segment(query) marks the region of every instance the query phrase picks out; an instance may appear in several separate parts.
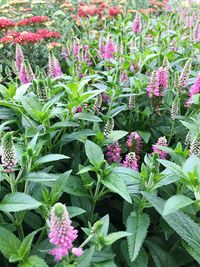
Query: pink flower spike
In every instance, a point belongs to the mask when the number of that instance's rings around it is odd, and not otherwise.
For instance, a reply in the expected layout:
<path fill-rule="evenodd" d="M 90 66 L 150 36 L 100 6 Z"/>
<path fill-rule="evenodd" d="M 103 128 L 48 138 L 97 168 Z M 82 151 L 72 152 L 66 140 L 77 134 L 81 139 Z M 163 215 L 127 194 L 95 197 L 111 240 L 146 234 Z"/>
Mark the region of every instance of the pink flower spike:
<path fill-rule="evenodd" d="M 161 96 L 161 93 L 159 87 L 158 79 L 156 71 L 153 71 L 148 85 L 147 87 L 147 91 L 149 98 L 152 98 L 154 96 Z"/>
<path fill-rule="evenodd" d="M 71 224 L 71 219 L 70 221 L 69 215 L 67 211 L 66 206 L 61 203 L 57 203 L 52 207 L 50 215 L 50 229 L 49 236 L 50 242 L 57 246 L 52 250 L 49 252 L 54 256 L 56 261 L 60 261 L 63 257 L 67 256 L 69 251 L 73 248 L 73 242 L 77 237 L 77 232 Z"/>
<path fill-rule="evenodd" d="M 132 31 L 135 33 L 140 33 L 142 29 L 142 26 L 141 17 L 139 13 L 136 13 L 136 15 L 135 19 L 133 23 Z"/>
<path fill-rule="evenodd" d="M 157 78 L 159 86 L 159 87 L 163 88 L 167 88 L 168 86 L 168 70 L 166 68 L 160 67 L 157 72 Z"/>
<path fill-rule="evenodd" d="M 125 167 L 130 168 L 134 170 L 138 170 L 138 160 L 136 154 L 133 152 L 131 152 L 127 154 L 125 158 L 125 160 L 124 160 L 122 165 Z"/>
<path fill-rule="evenodd" d="M 107 159 L 109 163 L 116 162 L 120 162 L 121 160 L 121 148 L 118 143 L 117 141 L 116 143 L 110 144 L 112 145 L 107 145 L 107 151 L 106 153 Z"/>
<path fill-rule="evenodd" d="M 114 54 L 117 52 L 117 48 L 115 43 L 111 40 L 109 36 L 108 37 L 106 43 L 104 47 L 104 51 L 103 58 L 105 59 L 109 59 L 113 58 Z"/>
<path fill-rule="evenodd" d="M 186 101 L 186 106 L 190 106 L 192 101 L 192 97 L 195 95 L 200 93 L 200 71 L 193 85 L 190 87 L 189 92 L 189 98 L 187 102 Z"/>
<path fill-rule="evenodd" d="M 16 58 L 15 63 L 15 65 L 19 74 L 21 67 L 21 64 L 22 66 L 24 60 L 24 56 L 23 51 L 20 45 L 18 43 L 16 46 L 16 55 L 15 60 Z"/>
<path fill-rule="evenodd" d="M 133 151 L 134 152 L 139 153 L 141 152 L 142 144 L 142 139 L 140 135 L 136 132 L 131 132 L 129 136 L 128 137 L 126 144 L 129 150 L 129 151 Z"/>
<path fill-rule="evenodd" d="M 162 159 L 166 159 L 166 158 L 168 154 L 167 152 L 159 150 L 156 146 L 157 145 L 161 146 L 166 147 L 168 146 L 166 137 L 160 137 L 157 142 L 156 145 L 153 145 L 152 148 L 154 152 L 159 154 L 161 160 Z"/>

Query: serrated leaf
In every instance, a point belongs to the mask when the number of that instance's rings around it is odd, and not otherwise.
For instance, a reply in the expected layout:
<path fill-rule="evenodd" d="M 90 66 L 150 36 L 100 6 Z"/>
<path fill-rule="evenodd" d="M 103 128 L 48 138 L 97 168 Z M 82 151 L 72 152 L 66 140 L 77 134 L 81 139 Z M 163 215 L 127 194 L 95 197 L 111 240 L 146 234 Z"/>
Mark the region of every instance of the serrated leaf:
<path fill-rule="evenodd" d="M 139 253 L 135 261 L 133 262 L 132 263 L 127 255 L 128 248 L 127 246 L 127 242 L 123 241 L 122 240 L 121 246 L 122 252 L 127 263 L 129 267 L 148 267 L 148 257 L 144 249 L 142 248 L 141 248 Z"/>
<path fill-rule="evenodd" d="M 30 256 L 27 261 L 22 263 L 18 264 L 18 267 L 48 267 L 47 263 L 41 258 L 37 257 L 39 256 L 32 255 L 34 256 Z"/>
<path fill-rule="evenodd" d="M 101 118 L 95 115 L 94 114 L 81 112 L 82 113 L 78 113 L 74 115 L 74 118 L 86 121 L 95 122 L 101 122 L 102 120 Z"/>
<path fill-rule="evenodd" d="M 32 83 L 27 83 L 29 84 L 24 84 L 19 87 L 16 89 L 16 93 L 14 99 L 19 101 L 22 96 L 26 93 L 31 84 Z"/>
<path fill-rule="evenodd" d="M 100 263 L 93 263 L 92 267 L 117 267 L 117 266 L 114 262 L 113 260 L 109 261 L 105 261 Z"/>
<path fill-rule="evenodd" d="M 63 191 L 70 194 L 75 195 L 80 197 L 87 196 L 87 192 L 84 187 L 84 185 L 82 181 L 79 177 L 70 175 L 67 180 L 66 183 L 66 184 Z"/>
<path fill-rule="evenodd" d="M 59 174 L 55 174 L 42 172 L 31 172 L 33 173 L 29 173 L 25 178 L 27 181 L 36 182 L 41 182 L 39 183 L 46 182 L 52 182 L 56 181 L 59 177 Z"/>
<path fill-rule="evenodd" d="M 6 212 L 16 212 L 24 210 L 28 210 L 35 209 L 42 205 L 43 204 L 39 202 L 29 195 L 28 195 L 24 193 L 18 193 L 20 192 L 16 193 L 7 194 L 4 198 L 0 204 L 0 210 Z"/>
<path fill-rule="evenodd" d="M 113 172 L 111 172 L 103 179 L 101 181 L 102 184 L 115 193 L 119 194 L 122 198 L 124 198 L 127 202 L 132 203 L 132 201 L 125 183 L 124 182 L 121 178 L 120 176 Z"/>
<path fill-rule="evenodd" d="M 148 143 L 151 136 L 151 133 L 149 132 L 142 131 L 138 131 L 138 132 L 146 144 L 147 143 Z"/>
<path fill-rule="evenodd" d="M 35 235 L 38 231 L 34 231 L 24 238 L 18 251 L 18 256 L 19 254 L 20 259 L 24 260 L 28 255 L 30 251 L 33 240 Z"/>
<path fill-rule="evenodd" d="M 142 192 L 143 195 L 151 204 L 163 218 L 179 236 L 184 240 L 194 249 L 196 253 L 199 253 L 200 249 L 200 227 L 191 219 L 185 214 L 181 211 L 177 211 L 168 215 L 164 216 L 163 214 L 164 204 L 165 206 L 165 201 L 160 198 L 156 196 L 146 192 Z"/>
<path fill-rule="evenodd" d="M 131 235 L 133 234 L 129 233 L 123 231 L 119 231 L 119 232 L 112 233 L 108 235 L 104 238 L 105 244 L 106 245 L 108 246 L 111 245 L 119 239 L 124 238 L 122 237 L 126 237 Z"/>
<path fill-rule="evenodd" d="M 146 241 L 148 247 L 150 251 L 152 257 L 154 261 L 156 267 L 178 267 L 179 265 L 173 258 L 172 256 L 160 247 L 153 243 L 154 242 Z"/>
<path fill-rule="evenodd" d="M 95 250 L 95 247 L 93 246 L 87 250 L 85 250 L 83 255 L 77 259 L 77 263 L 78 263 L 77 267 L 89 267 L 92 260 L 93 255 Z"/>
<path fill-rule="evenodd" d="M 113 142 L 115 142 L 126 136 L 128 133 L 127 131 L 118 130 L 114 130 L 116 131 L 112 131 L 108 136 L 107 134 L 107 139 L 109 139 Z"/>
<path fill-rule="evenodd" d="M 72 170 L 68 171 L 60 175 L 60 176 L 53 184 L 51 190 L 50 196 L 53 202 L 57 201 L 61 196 L 63 192 L 65 186 L 67 182 L 67 180 L 71 172 L 71 171 Z"/>
<path fill-rule="evenodd" d="M 192 204 L 193 203 L 195 202 L 191 199 L 183 195 L 175 195 L 171 197 L 166 201 L 163 212 L 163 215 L 167 215 L 180 209 Z"/>
<path fill-rule="evenodd" d="M 132 212 L 128 217 L 126 226 L 127 232 L 132 233 L 133 235 L 127 237 L 128 243 L 128 249 L 131 262 L 133 262 L 137 257 L 142 246 L 144 240 L 147 234 L 147 230 L 149 226 L 150 222 L 149 216 L 146 214 L 141 214 L 134 212 Z"/>
<path fill-rule="evenodd" d="M 2 227 L 0 227 L 0 250 L 3 255 L 8 259 L 14 254 L 15 255 L 17 255 L 18 248 L 20 247 L 20 241 L 13 233 L 6 229 Z"/>
<path fill-rule="evenodd" d="M 87 140 L 85 144 L 85 148 L 86 154 L 90 162 L 93 166 L 99 166 L 99 165 L 104 159 L 104 155 L 100 147 L 94 143 L 88 140 Z"/>
<path fill-rule="evenodd" d="M 68 214 L 69 212 L 69 217 L 72 218 L 77 216 L 86 212 L 85 210 L 78 207 L 69 206 L 68 208 L 67 206 Z"/>
<path fill-rule="evenodd" d="M 158 160 L 161 164 L 170 170 L 175 174 L 178 176 L 183 177 L 181 178 L 186 178 L 186 176 L 181 167 L 173 162 L 171 162 L 167 160 L 160 160 L 162 159 Z"/>
<path fill-rule="evenodd" d="M 35 163 L 36 165 L 40 165 L 45 163 L 61 160 L 70 158 L 66 156 L 61 154 L 50 154 L 45 156 L 44 156 L 38 159 Z"/>

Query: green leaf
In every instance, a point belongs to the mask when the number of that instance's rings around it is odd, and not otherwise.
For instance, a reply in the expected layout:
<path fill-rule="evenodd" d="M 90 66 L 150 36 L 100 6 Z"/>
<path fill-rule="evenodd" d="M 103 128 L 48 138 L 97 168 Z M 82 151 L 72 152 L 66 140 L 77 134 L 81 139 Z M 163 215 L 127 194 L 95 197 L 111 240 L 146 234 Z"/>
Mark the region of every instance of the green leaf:
<path fill-rule="evenodd" d="M 77 263 L 78 263 L 77 267 L 89 267 L 92 260 L 93 255 L 95 250 L 95 247 L 93 246 L 87 250 L 85 250 L 83 255 L 77 259 Z"/>
<path fill-rule="evenodd" d="M 68 159 L 69 157 L 66 156 L 61 154 L 50 154 L 45 156 L 44 156 L 38 159 L 35 163 L 36 165 L 40 165 L 46 163 L 60 160 L 64 159 Z"/>
<path fill-rule="evenodd" d="M 33 173 L 29 173 L 25 178 L 27 181 L 36 182 L 41 182 L 39 183 L 46 182 L 52 182 L 56 181 L 59 177 L 59 176 L 60 175 L 56 174 L 41 172 L 31 172 Z"/>
<path fill-rule="evenodd" d="M 61 139 L 61 142 L 65 144 L 70 142 L 74 140 L 78 140 L 82 142 L 85 142 L 88 136 L 95 136 L 96 134 L 97 133 L 93 131 L 88 129 L 84 129 L 76 132 L 74 132 L 70 134 L 64 134 Z"/>
<path fill-rule="evenodd" d="M 105 178 L 101 180 L 101 183 L 107 187 L 109 189 L 114 192 L 118 194 L 127 201 L 127 202 L 132 203 L 132 201 L 125 183 L 124 182 L 121 178 L 120 176 L 113 172 L 110 172 Z"/>
<path fill-rule="evenodd" d="M 63 191 L 70 194 L 75 195 L 80 197 L 87 196 L 87 192 L 84 187 L 84 185 L 82 181 L 79 177 L 70 175 L 66 181 L 66 184 Z"/>
<path fill-rule="evenodd" d="M 160 160 L 162 159 L 158 160 L 161 164 L 170 170 L 175 174 L 178 176 L 180 176 L 182 178 L 186 178 L 186 176 L 181 167 L 173 162 L 172 162 L 165 160 Z"/>
<path fill-rule="evenodd" d="M 50 195 L 51 199 L 51 200 L 54 204 L 57 200 L 58 201 L 62 194 L 65 186 L 67 182 L 67 180 L 71 172 L 71 171 L 72 170 L 68 171 L 60 175 L 60 177 L 54 182 L 52 186 Z"/>
<path fill-rule="evenodd" d="M 82 113 L 78 113 L 74 115 L 74 118 L 87 121 L 94 122 L 101 122 L 102 120 L 102 119 L 95 115 L 94 114 L 81 112 Z"/>
<path fill-rule="evenodd" d="M 111 142 L 115 142 L 121 139 L 127 135 L 128 133 L 128 132 L 120 130 L 114 130 L 116 131 L 112 131 L 108 136 L 107 134 L 107 138 L 111 140 Z"/>
<path fill-rule="evenodd" d="M 93 263 L 92 267 L 117 267 L 117 266 L 114 262 L 113 260 L 109 261 L 106 261 L 98 263 Z"/>
<path fill-rule="evenodd" d="M 24 238 L 18 251 L 18 256 L 19 254 L 20 259 L 24 260 L 27 256 L 28 257 L 31 247 L 35 234 L 39 231 L 34 231 Z"/>
<path fill-rule="evenodd" d="M 158 197 L 146 192 L 142 192 L 143 195 L 151 204 L 163 218 L 179 236 L 184 240 L 194 249 L 196 253 L 199 253 L 200 249 L 200 227 L 191 219 L 185 214 L 183 212 L 179 211 L 174 212 L 168 215 L 163 216 L 163 211 L 165 203 L 165 201 Z"/>
<path fill-rule="evenodd" d="M 126 237 L 132 235 L 132 233 L 128 233 L 124 231 L 120 231 L 118 232 L 112 233 L 108 235 L 104 238 L 105 244 L 106 245 L 108 246 L 111 245 L 118 240 L 124 237 Z"/>
<path fill-rule="evenodd" d="M 18 264 L 18 267 L 48 267 L 47 263 L 41 258 L 37 256 L 33 255 L 34 256 L 30 256 L 27 261 L 22 263 Z"/>
<path fill-rule="evenodd" d="M 144 240 L 145 239 L 147 234 L 147 230 L 149 226 L 150 222 L 149 216 L 146 214 L 141 214 L 134 212 L 132 212 L 129 216 L 127 220 L 126 228 L 128 232 L 134 234 L 132 235 L 127 237 L 128 243 L 128 249 L 131 262 L 133 262 L 137 257 L 139 253 Z"/>
<path fill-rule="evenodd" d="M 142 131 L 138 131 L 138 132 L 146 144 L 147 143 L 148 143 L 151 136 L 151 133 L 150 132 Z"/>
<path fill-rule="evenodd" d="M 187 197 L 183 195 L 175 195 L 171 197 L 166 201 L 163 212 L 163 215 L 167 215 L 180 209 L 192 204 L 193 202 L 194 204 L 194 201 Z"/>
<path fill-rule="evenodd" d="M 185 242 L 181 242 L 183 243 L 183 246 L 190 255 L 200 264 L 200 253 L 196 251 L 186 243 Z"/>
<path fill-rule="evenodd" d="M 87 140 L 85 144 L 85 148 L 86 154 L 91 164 L 96 167 L 100 165 L 100 164 L 104 159 L 104 155 L 100 147 L 94 143 L 88 140 Z"/>
<path fill-rule="evenodd" d="M 24 84 L 17 88 L 16 90 L 16 94 L 14 98 L 14 99 L 19 101 L 24 94 L 26 93 L 31 84 L 29 82 L 28 84 Z"/>
<path fill-rule="evenodd" d="M 61 121 L 63 122 L 58 122 L 52 125 L 50 128 L 54 128 L 69 127 L 79 127 L 79 124 L 75 122 L 69 121 Z"/>
<path fill-rule="evenodd" d="M 15 255 L 17 255 L 17 252 L 20 246 L 20 241 L 13 233 L 6 229 L 2 227 L 0 227 L 0 250 L 3 255 L 8 259 L 14 254 Z"/>
<path fill-rule="evenodd" d="M 77 216 L 86 212 L 85 210 L 78 207 L 69 206 L 68 208 L 67 206 L 67 209 L 69 213 L 69 217 L 72 218 Z"/>
<path fill-rule="evenodd" d="M 142 248 L 141 248 L 139 253 L 135 261 L 133 262 L 132 263 L 127 255 L 128 248 L 127 246 L 127 242 L 123 241 L 122 241 L 121 245 L 121 249 L 125 259 L 129 267 L 148 267 L 148 257 L 144 249 Z"/>
<path fill-rule="evenodd" d="M 154 261 L 156 267 L 177 267 L 179 266 L 175 260 L 174 260 L 172 256 L 160 247 L 152 242 L 148 241 L 146 241 L 148 247 L 150 251 L 152 257 Z"/>
<path fill-rule="evenodd" d="M 32 197 L 24 193 L 10 193 L 12 194 L 7 194 L 2 201 L 0 205 L 0 210 L 6 212 L 16 212 L 24 210 L 28 210 L 35 209 L 42 205 L 43 204 L 39 202 Z"/>

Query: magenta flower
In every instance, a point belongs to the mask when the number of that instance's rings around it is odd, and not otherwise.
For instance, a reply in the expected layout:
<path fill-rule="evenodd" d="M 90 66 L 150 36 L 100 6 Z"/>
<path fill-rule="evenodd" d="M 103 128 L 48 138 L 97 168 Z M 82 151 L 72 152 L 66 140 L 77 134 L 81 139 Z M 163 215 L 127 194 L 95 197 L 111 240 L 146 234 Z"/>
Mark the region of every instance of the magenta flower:
<path fill-rule="evenodd" d="M 149 98 L 152 98 L 154 96 L 161 96 L 161 93 L 159 87 L 159 83 L 156 71 L 153 71 L 151 76 L 150 81 L 147 87 L 147 91 Z"/>
<path fill-rule="evenodd" d="M 189 77 L 191 69 L 192 61 L 192 59 L 188 59 L 185 64 L 180 75 L 179 80 L 179 86 L 182 88 L 186 87 L 188 82 Z"/>
<path fill-rule="evenodd" d="M 75 39 L 74 38 L 73 49 L 73 53 L 75 58 L 78 59 L 80 47 L 77 40 Z"/>
<path fill-rule="evenodd" d="M 128 153 L 125 157 L 125 160 L 124 160 L 122 165 L 125 167 L 130 168 L 134 170 L 138 170 L 138 160 L 136 154 L 133 152 Z"/>
<path fill-rule="evenodd" d="M 199 93 L 200 93 L 200 71 L 193 85 L 190 87 L 189 92 L 189 98 L 187 102 L 186 101 L 186 106 L 190 106 L 191 104 L 193 95 L 195 95 Z"/>
<path fill-rule="evenodd" d="M 166 158 L 168 154 L 167 152 L 159 150 L 156 146 L 157 145 L 161 146 L 166 147 L 168 146 L 166 137 L 160 137 L 157 142 L 156 145 L 153 145 L 152 148 L 154 152 L 159 154 L 161 160 L 162 159 L 166 159 Z"/>
<path fill-rule="evenodd" d="M 159 87 L 163 88 L 167 88 L 168 86 L 168 70 L 166 68 L 162 67 L 160 67 L 157 72 L 157 78 L 159 86 Z"/>
<path fill-rule="evenodd" d="M 81 113 L 83 110 L 82 106 L 78 106 L 75 111 L 75 113 Z"/>
<path fill-rule="evenodd" d="M 136 13 L 136 14 L 133 24 L 132 31 L 135 33 L 140 33 L 142 29 L 142 26 L 141 17 L 139 13 Z"/>
<path fill-rule="evenodd" d="M 115 43 L 111 40 L 109 36 L 108 37 L 106 43 L 104 47 L 104 51 L 103 56 L 104 59 L 109 59 L 113 58 L 114 54 L 117 52 L 117 48 Z"/>
<path fill-rule="evenodd" d="M 127 72 L 126 70 L 122 71 L 120 73 L 120 82 L 127 82 L 128 81 L 128 77 Z"/>
<path fill-rule="evenodd" d="M 130 152 L 131 151 L 132 151 L 136 153 L 140 153 L 141 152 L 142 144 L 142 139 L 140 135 L 136 132 L 131 132 L 129 136 L 128 137 L 126 144 Z"/>
<path fill-rule="evenodd" d="M 50 215 L 50 229 L 49 236 L 50 242 L 56 246 L 55 248 L 50 251 L 50 252 L 54 257 L 56 261 L 60 261 L 63 257 L 67 256 L 70 250 L 72 250 L 73 246 L 73 242 L 77 237 L 77 232 L 71 224 L 71 219 L 70 221 L 69 215 L 67 211 L 66 206 L 61 203 L 57 203 L 52 207 Z"/>
<path fill-rule="evenodd" d="M 120 162 L 121 160 L 121 148 L 118 143 L 119 142 L 116 142 L 110 145 L 107 145 L 107 150 L 106 154 L 108 162 L 110 163 L 115 162 Z"/>
<path fill-rule="evenodd" d="M 19 74 L 21 67 L 21 66 L 24 60 L 24 56 L 23 51 L 20 45 L 18 43 L 16 46 L 16 54 L 15 61 L 15 65 Z"/>
<path fill-rule="evenodd" d="M 100 37 L 99 42 L 98 53 L 101 60 L 104 58 L 105 47 L 102 37 Z"/>
<path fill-rule="evenodd" d="M 102 100 L 104 103 L 108 103 L 110 99 L 109 95 L 105 92 L 101 93 Z"/>
<path fill-rule="evenodd" d="M 21 68 L 19 73 L 19 77 L 22 84 L 30 83 L 31 81 L 35 79 L 35 76 L 31 67 L 28 61 L 24 60 L 22 64 L 21 63 Z"/>
<path fill-rule="evenodd" d="M 198 22 L 195 26 L 193 30 L 193 41 L 195 42 L 199 42 L 200 40 L 200 23 Z"/>
<path fill-rule="evenodd" d="M 19 76 L 21 83 L 24 84 L 29 83 L 28 75 L 26 69 L 24 62 L 23 62 L 20 69 Z"/>
<path fill-rule="evenodd" d="M 55 56 L 51 53 L 49 55 L 49 64 L 48 62 L 49 68 L 49 72 L 51 79 L 58 78 L 60 78 L 62 76 L 62 72 L 59 62 Z"/>

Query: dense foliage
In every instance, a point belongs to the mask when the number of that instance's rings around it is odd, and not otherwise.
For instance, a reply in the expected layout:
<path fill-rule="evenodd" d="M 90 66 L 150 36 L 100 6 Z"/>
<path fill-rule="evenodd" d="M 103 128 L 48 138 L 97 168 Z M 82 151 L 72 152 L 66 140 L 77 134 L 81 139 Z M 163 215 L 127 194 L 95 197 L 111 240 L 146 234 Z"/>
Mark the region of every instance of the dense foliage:
<path fill-rule="evenodd" d="M 118 266 L 141 267 L 154 266 L 159 267 L 200 266 L 200 228 L 199 224 L 200 178 L 200 38 L 199 5 L 194 3 L 186 7 L 178 1 L 115 1 L 118 3 L 98 0 L 83 2 L 58 2 L 38 0 L 2 1 L 0 13 L 0 132 L 1 139 L 0 160 L 0 179 L 1 183 L 0 198 L 0 246 L 2 266 L 35 267 L 53 266 L 58 267 L 113 267 Z"/>

